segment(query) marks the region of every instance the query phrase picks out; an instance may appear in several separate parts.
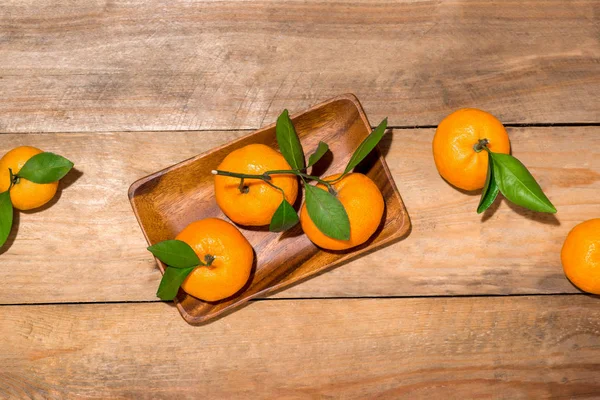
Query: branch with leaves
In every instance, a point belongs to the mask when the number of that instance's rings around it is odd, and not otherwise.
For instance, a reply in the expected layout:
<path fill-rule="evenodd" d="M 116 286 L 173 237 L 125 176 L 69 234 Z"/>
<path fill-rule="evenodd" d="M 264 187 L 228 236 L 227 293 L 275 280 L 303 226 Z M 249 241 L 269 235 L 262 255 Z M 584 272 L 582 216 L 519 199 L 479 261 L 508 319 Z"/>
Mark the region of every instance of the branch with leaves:
<path fill-rule="evenodd" d="M 327 181 L 306 173 L 306 169 L 316 164 L 329 150 L 329 146 L 322 141 L 308 158 L 308 163 L 306 163 L 303 149 L 287 110 L 284 110 L 277 120 L 276 129 L 276 138 L 283 156 L 292 169 L 286 170 L 271 170 L 258 174 L 249 174 L 218 170 L 212 170 L 213 174 L 236 178 L 240 180 L 238 188 L 241 193 L 247 192 L 246 179 L 258 179 L 280 191 L 283 199 L 271 219 L 269 229 L 275 233 L 290 229 L 299 222 L 297 212 L 285 198 L 285 191 L 273 183 L 273 175 L 287 174 L 297 176 L 305 187 L 307 212 L 314 223 L 325 235 L 347 241 L 350 237 L 350 222 L 344 206 L 338 199 L 333 185 L 349 173 L 373 150 L 384 135 L 387 125 L 387 118 L 363 141 L 351 157 L 342 174 L 334 180 Z M 163 300 L 173 300 L 177 295 L 179 288 L 190 274 L 198 267 L 211 267 L 213 259 L 209 255 L 202 262 L 188 243 L 178 240 L 167 240 L 148 247 L 149 251 L 167 266 L 156 295 Z M 310 180 L 323 184 L 327 190 L 309 184 Z"/>
<path fill-rule="evenodd" d="M 276 137 L 281 153 L 292 169 L 266 171 L 261 174 L 243 174 L 230 171 L 212 170 L 212 174 L 240 178 L 240 192 L 244 187 L 244 179 L 259 179 L 282 192 L 282 202 L 272 217 L 269 229 L 274 232 L 279 232 L 287 230 L 296 225 L 299 221 L 298 215 L 292 206 L 285 198 L 283 190 L 272 183 L 271 175 L 278 174 L 289 174 L 298 176 L 305 189 L 305 200 L 308 214 L 319 230 L 326 235 L 334 239 L 345 240 L 350 239 L 350 224 L 346 211 L 341 203 L 337 198 L 333 184 L 341 180 L 357 166 L 377 145 L 384 135 L 387 127 L 387 118 L 382 121 L 363 141 L 354 152 L 341 175 L 334 180 L 328 181 L 306 173 L 306 169 L 315 165 L 329 150 L 329 146 L 325 142 L 320 142 L 315 150 L 308 158 L 308 164 L 306 164 L 304 151 L 292 121 L 289 116 L 288 111 L 284 110 L 277 120 L 276 127 Z M 327 190 L 308 184 L 309 180 L 323 184 Z"/>

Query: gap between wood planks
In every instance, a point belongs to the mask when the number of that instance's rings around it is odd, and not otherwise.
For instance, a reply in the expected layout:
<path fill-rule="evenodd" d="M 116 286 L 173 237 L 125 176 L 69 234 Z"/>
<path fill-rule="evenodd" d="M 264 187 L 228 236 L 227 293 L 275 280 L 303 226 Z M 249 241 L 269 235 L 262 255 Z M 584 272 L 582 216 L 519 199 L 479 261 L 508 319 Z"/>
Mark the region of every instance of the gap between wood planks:
<path fill-rule="evenodd" d="M 323 297 L 316 296 L 314 297 L 293 297 L 263 298 L 251 299 L 250 302 L 279 301 L 300 301 L 323 300 L 344 300 L 379 299 L 383 300 L 396 299 L 422 299 L 445 298 L 483 298 L 516 297 L 564 297 L 577 296 L 600 297 L 600 296 L 582 292 L 580 293 L 547 293 L 529 294 L 525 293 L 515 294 L 485 294 L 441 295 L 405 296 L 400 295 L 394 296 L 345 296 Z M 35 306 L 72 305 L 109 304 L 133 304 L 156 303 L 161 303 L 164 301 L 158 300 L 145 300 L 101 301 L 67 302 L 51 302 L 4 304 L 0 304 L 0 307 Z"/>
<path fill-rule="evenodd" d="M 48 134 L 69 134 L 74 133 L 97 134 L 101 134 L 119 132 L 146 132 L 150 133 L 157 132 L 173 132 L 177 133 L 186 132 L 252 132 L 261 128 L 245 128 L 241 129 L 233 128 L 211 128 L 209 129 L 163 130 L 117 130 L 76 132 L 66 131 L 68 132 L 59 131 L 29 132 L 0 132 L 0 135 L 6 134 L 21 135 Z M 600 127 L 600 122 L 571 122 L 549 123 L 540 122 L 542 123 L 507 123 L 503 125 L 508 128 L 545 127 Z M 417 129 L 435 129 L 438 125 L 399 125 L 395 126 L 391 125 L 386 129 L 404 130 Z M 376 127 L 372 126 L 373 130 Z"/>

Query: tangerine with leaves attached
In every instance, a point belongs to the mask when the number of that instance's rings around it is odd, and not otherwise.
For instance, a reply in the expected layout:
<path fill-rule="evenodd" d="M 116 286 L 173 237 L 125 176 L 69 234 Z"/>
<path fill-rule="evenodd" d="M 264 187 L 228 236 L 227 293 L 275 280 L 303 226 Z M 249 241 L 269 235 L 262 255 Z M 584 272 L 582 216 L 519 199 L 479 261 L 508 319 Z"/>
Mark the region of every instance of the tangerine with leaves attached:
<path fill-rule="evenodd" d="M 456 111 L 444 118 L 437 128 L 433 141 L 433 157 L 438 171 L 445 180 L 456 187 L 464 190 L 471 191 L 483 188 L 485 183 L 488 167 L 488 153 L 482 149 L 485 145 L 491 152 L 510 154 L 510 143 L 508 135 L 502 123 L 490 113 L 478 109 L 466 108 Z"/>
<path fill-rule="evenodd" d="M 187 243 L 197 255 L 200 260 L 210 259 L 210 265 L 201 265 L 194 269 L 182 283 L 181 288 L 187 293 L 193 296 L 206 301 L 218 301 L 231 296 L 240 290 L 246 283 L 251 273 L 254 257 L 253 249 L 248 241 L 236 227 L 227 221 L 215 218 L 208 218 L 191 223 L 178 234 L 176 239 Z"/>
<path fill-rule="evenodd" d="M 253 178 L 242 179 L 235 177 L 219 175 L 215 176 L 214 184 L 216 201 L 221 210 L 235 223 L 247 226 L 261 226 L 270 224 L 273 215 L 281 203 L 284 196 L 289 203 L 293 205 L 298 193 L 298 183 L 296 175 L 288 174 L 269 174 L 267 181 Z M 285 170 L 291 170 L 290 166 L 279 152 L 263 144 L 251 144 L 234 151 L 227 155 L 218 167 L 218 169 L 240 174 L 261 175 L 268 171 Z"/>
<path fill-rule="evenodd" d="M 18 174 L 28 160 L 35 155 L 42 153 L 40 149 L 28 146 L 21 146 L 11 150 L 0 159 L 0 193 L 4 192 L 10 188 L 10 196 L 13 206 L 20 210 L 31 210 L 42 206 L 47 203 L 53 198 L 57 191 L 58 185 L 58 181 L 43 184 L 35 183 L 23 178 L 12 178 Z"/>
<path fill-rule="evenodd" d="M 331 250 L 345 250 L 363 244 L 375 233 L 381 222 L 385 205 L 382 193 L 374 182 L 368 176 L 358 173 L 350 173 L 332 185 L 338 199 L 345 208 L 350 224 L 350 240 L 333 239 L 321 232 L 310 217 L 305 203 L 302 207 L 300 214 L 301 225 L 308 238 L 319 247 Z M 337 174 L 323 179 L 327 181 L 335 181 L 341 174 Z M 318 183 L 317 188 L 327 190 L 326 186 Z"/>

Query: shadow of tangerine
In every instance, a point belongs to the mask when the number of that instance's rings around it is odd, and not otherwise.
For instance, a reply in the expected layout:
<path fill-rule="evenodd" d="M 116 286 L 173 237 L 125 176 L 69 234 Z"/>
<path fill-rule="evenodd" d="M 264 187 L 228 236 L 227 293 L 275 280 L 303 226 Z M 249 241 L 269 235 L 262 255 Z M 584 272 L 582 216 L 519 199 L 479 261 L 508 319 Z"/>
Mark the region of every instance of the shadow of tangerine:
<path fill-rule="evenodd" d="M 57 192 L 50 201 L 40 207 L 29 210 L 21 210 L 13 209 L 13 221 L 10 233 L 4 245 L 0 247 L 0 255 L 2 255 L 12 247 L 16 239 L 20 224 L 20 213 L 29 214 L 33 214 L 38 212 L 42 212 L 48 209 L 58 202 L 62 195 L 63 190 L 69 187 L 83 175 L 83 172 L 75 168 L 73 168 L 68 174 L 59 181 Z"/>
<path fill-rule="evenodd" d="M 83 172 L 75 168 L 73 168 L 67 175 L 60 180 L 58 185 L 57 192 L 49 202 L 37 208 L 29 210 L 19 211 L 26 214 L 31 214 L 44 211 L 48 209 L 54 205 L 58 202 L 62 195 L 63 190 L 67 189 L 73 184 L 82 176 L 83 176 Z"/>

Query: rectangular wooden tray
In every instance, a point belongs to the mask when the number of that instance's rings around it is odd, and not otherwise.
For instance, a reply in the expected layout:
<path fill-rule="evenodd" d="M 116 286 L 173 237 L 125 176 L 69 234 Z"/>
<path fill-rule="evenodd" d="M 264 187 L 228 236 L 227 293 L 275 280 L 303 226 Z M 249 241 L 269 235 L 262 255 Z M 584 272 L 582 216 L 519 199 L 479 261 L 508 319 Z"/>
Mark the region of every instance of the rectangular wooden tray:
<path fill-rule="evenodd" d="M 240 229 L 252 245 L 256 253 L 255 266 L 247 285 L 232 298 L 217 303 L 208 303 L 188 295 L 181 290 L 174 302 L 184 319 L 190 324 L 197 325 L 205 323 L 243 305 L 253 298 L 267 295 L 330 269 L 360 255 L 374 250 L 404 237 L 410 230 L 409 217 L 383 156 L 376 150 L 355 169 L 370 177 L 382 191 L 385 201 L 385 210 L 381 225 L 368 242 L 356 248 L 344 252 L 323 250 L 315 246 L 302 232 L 300 224 L 283 234 L 269 232 L 268 229 Z M 150 245 L 175 237 L 182 229 L 195 220 L 211 217 L 227 219 L 215 202 L 211 170 L 216 168 L 227 154 L 236 149 L 252 143 L 261 143 L 277 148 L 274 123 L 235 141 L 150 175 L 133 183 L 129 191 L 129 198 L 144 235 Z M 329 100 L 306 111 L 291 116 L 304 149 L 309 155 L 321 140 L 329 144 L 331 152 L 313 168 L 312 174 L 325 176 L 342 171 L 355 149 L 372 130 L 368 120 L 357 98 L 350 93 Z M 294 207 L 298 210 L 302 200 L 300 195 Z M 160 268 L 163 273 L 166 266 L 157 259 Z"/>

